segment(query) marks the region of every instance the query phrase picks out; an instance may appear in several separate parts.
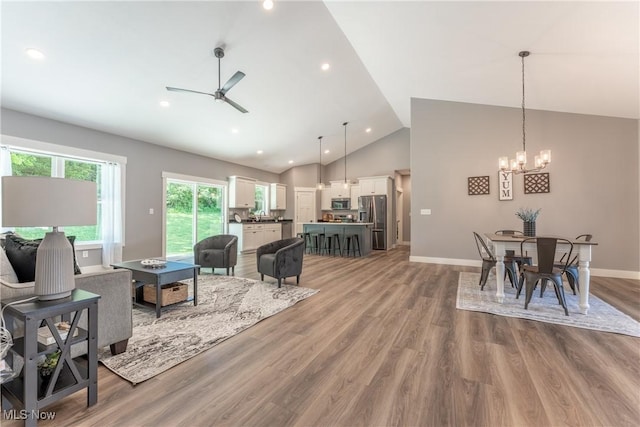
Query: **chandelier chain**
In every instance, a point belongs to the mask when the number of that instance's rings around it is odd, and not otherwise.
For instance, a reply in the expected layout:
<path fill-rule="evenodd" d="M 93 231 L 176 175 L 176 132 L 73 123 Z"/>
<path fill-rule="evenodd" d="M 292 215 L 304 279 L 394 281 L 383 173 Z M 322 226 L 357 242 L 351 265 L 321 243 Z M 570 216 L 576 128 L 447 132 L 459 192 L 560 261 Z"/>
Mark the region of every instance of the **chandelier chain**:
<path fill-rule="evenodd" d="M 346 178 L 346 171 L 347 161 L 346 157 L 347 155 L 347 138 L 346 140 L 347 134 L 347 126 L 348 122 L 344 122 L 343 124 L 344 128 L 344 181 L 345 185 L 347 181 Z"/>
<path fill-rule="evenodd" d="M 527 152 L 526 151 L 526 136 L 525 123 L 526 119 L 525 108 L 525 82 L 524 61 L 525 55 L 521 55 L 521 60 L 522 68 L 521 66 L 522 82 L 522 101 L 521 105 L 522 109 L 522 125 L 523 145 L 523 151 Z"/>

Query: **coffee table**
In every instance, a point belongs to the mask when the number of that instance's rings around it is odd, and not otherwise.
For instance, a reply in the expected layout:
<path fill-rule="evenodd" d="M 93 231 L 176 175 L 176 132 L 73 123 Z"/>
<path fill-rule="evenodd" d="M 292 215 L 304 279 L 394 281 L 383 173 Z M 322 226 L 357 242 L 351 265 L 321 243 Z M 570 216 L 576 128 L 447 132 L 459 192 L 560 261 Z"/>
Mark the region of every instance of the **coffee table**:
<path fill-rule="evenodd" d="M 161 318 L 161 289 L 162 285 L 169 284 L 181 280 L 193 278 L 193 298 L 188 298 L 187 301 L 193 300 L 194 306 L 197 306 L 197 277 L 199 265 L 180 262 L 168 261 L 162 267 L 152 267 L 143 265 L 140 260 L 111 264 L 115 268 L 122 268 L 131 270 L 136 289 L 134 303 L 137 305 L 145 306 L 150 304 L 144 302 L 142 285 L 151 284 L 155 285 L 156 291 L 156 298 L 155 309 L 157 318 Z"/>

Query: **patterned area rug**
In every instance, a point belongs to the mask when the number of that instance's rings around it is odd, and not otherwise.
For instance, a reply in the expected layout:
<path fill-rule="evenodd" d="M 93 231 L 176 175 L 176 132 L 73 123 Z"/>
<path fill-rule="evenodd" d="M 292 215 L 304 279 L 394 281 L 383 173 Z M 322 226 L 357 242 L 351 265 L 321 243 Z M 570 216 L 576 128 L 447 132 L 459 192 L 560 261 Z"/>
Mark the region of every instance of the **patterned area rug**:
<path fill-rule="evenodd" d="M 515 300 L 516 290 L 511 287 L 509 282 L 505 283 L 505 299 L 503 304 L 498 303 L 495 296 L 496 288 L 495 275 L 491 274 L 483 291 L 478 287 L 480 273 L 460 272 L 456 308 L 466 310 L 483 312 L 505 316 L 522 318 L 544 322 L 640 337 L 640 323 L 600 299 L 592 294 L 589 298 L 590 309 L 587 315 L 581 314 L 579 310 L 579 296 L 573 294 L 568 285 L 565 285 L 565 297 L 567 301 L 569 316 L 565 316 L 563 308 L 559 304 L 552 286 L 548 286 L 542 298 L 537 287 L 527 310 L 524 309 L 524 289 L 519 298 Z"/>
<path fill-rule="evenodd" d="M 228 338 L 318 292 L 317 290 L 283 284 L 281 288 L 274 284 L 250 279 L 226 276 L 200 275 L 198 279 L 198 305 L 194 307 L 192 302 L 187 302 L 163 309 L 161 318 L 156 319 L 154 309 L 133 308 L 133 336 L 130 338 L 126 352 L 115 356 L 111 355 L 107 346 L 99 352 L 99 361 L 116 374 L 134 384 L 145 381 L 214 346 Z"/>

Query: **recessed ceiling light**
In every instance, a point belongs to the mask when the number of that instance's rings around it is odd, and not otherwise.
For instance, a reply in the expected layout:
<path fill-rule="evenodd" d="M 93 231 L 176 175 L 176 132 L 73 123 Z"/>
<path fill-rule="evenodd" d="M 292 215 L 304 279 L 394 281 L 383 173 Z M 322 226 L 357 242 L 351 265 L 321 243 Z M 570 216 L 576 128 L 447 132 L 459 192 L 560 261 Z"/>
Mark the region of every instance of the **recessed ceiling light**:
<path fill-rule="evenodd" d="M 322 70 L 325 71 L 329 70 L 330 66 L 330 64 L 328 63 L 323 63 L 321 67 Z"/>
<path fill-rule="evenodd" d="M 232 133 L 236 134 L 240 131 L 236 128 L 232 128 L 231 131 Z"/>
<path fill-rule="evenodd" d="M 324 151 L 324 154 L 329 154 L 330 153 L 330 149 L 329 151 L 328 149 Z"/>
<path fill-rule="evenodd" d="M 263 150 L 257 150 L 257 152 L 256 153 L 260 155 L 261 154 L 263 154 Z"/>
<path fill-rule="evenodd" d="M 171 105 L 170 104 L 168 101 L 164 100 L 162 101 L 160 101 L 159 104 L 161 107 L 167 108 Z"/>
<path fill-rule="evenodd" d="M 372 129 L 371 128 L 367 128 L 366 127 L 365 132 L 370 133 Z"/>
<path fill-rule="evenodd" d="M 264 0 L 263 3 L 263 8 L 266 10 L 270 10 L 273 8 L 274 4 L 272 0 Z"/>
<path fill-rule="evenodd" d="M 25 48 L 25 52 L 31 59 L 41 60 L 45 58 L 45 55 L 40 51 L 34 48 L 27 48 L 26 50 Z"/>
<path fill-rule="evenodd" d="M 289 160 L 288 162 L 289 164 L 293 164 L 294 161 L 293 160 Z"/>

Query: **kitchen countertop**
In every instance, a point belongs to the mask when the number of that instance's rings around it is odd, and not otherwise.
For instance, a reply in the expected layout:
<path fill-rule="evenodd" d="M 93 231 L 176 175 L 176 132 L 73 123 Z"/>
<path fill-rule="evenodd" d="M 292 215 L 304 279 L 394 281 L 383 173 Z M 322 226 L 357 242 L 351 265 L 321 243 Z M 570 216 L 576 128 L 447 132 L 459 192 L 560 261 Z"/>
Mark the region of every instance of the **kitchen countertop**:
<path fill-rule="evenodd" d="M 274 223 L 291 222 L 294 220 L 290 219 L 281 219 L 283 220 L 268 219 L 256 220 L 244 219 L 240 222 L 243 223 L 257 224 L 262 223 Z M 229 223 L 232 224 L 238 223 L 237 221 L 233 220 L 229 220 Z"/>
<path fill-rule="evenodd" d="M 338 225 L 342 226 L 347 225 L 360 226 L 373 225 L 373 223 L 367 222 L 368 223 L 360 222 L 304 222 L 301 224 L 306 225 L 330 225 L 328 226 L 334 225 Z"/>

